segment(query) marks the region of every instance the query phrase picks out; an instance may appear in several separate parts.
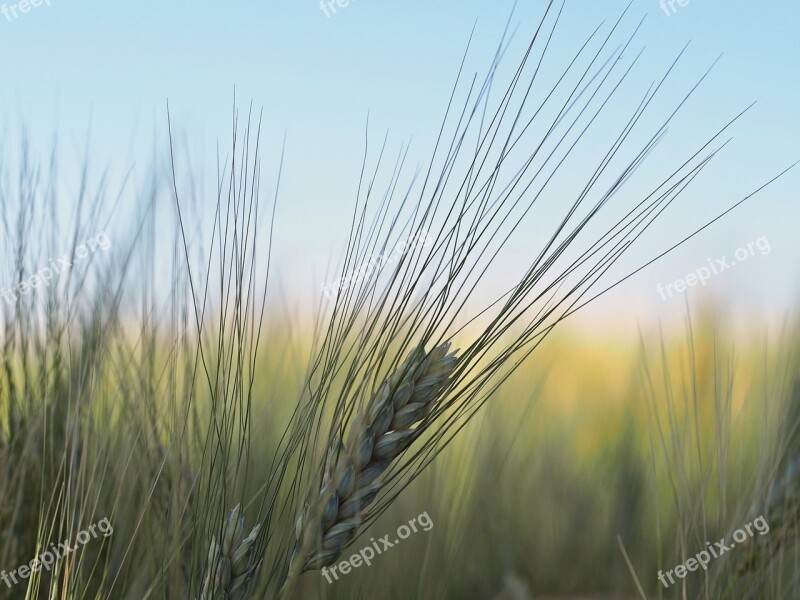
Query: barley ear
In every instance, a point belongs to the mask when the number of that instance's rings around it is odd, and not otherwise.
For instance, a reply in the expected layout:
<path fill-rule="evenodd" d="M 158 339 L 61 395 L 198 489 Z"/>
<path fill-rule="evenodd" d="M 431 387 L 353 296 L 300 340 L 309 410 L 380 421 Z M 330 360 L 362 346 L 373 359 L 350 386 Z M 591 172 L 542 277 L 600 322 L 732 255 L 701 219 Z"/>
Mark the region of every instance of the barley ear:
<path fill-rule="evenodd" d="M 333 563 L 356 537 L 366 516 L 366 512 L 381 490 L 382 476 L 396 458 L 400 456 L 424 430 L 420 425 L 441 400 L 457 363 L 456 351 L 449 354 L 449 343 L 443 343 L 427 353 L 421 346 L 411 351 L 400 367 L 387 378 L 350 424 L 347 443 L 336 435 L 326 456 L 321 487 L 312 490 L 297 519 L 295 531 L 295 546 L 286 582 L 281 593 L 281 598 L 289 598 L 299 576 L 305 571 L 319 569 Z"/>
<path fill-rule="evenodd" d="M 237 505 L 229 515 L 221 544 L 214 537 L 211 541 L 205 576 L 200 600 L 242 600 L 252 579 L 259 569 L 262 562 L 255 557 L 255 542 L 261 526 L 257 524 L 245 538 L 244 535 L 244 518 L 240 505 Z"/>

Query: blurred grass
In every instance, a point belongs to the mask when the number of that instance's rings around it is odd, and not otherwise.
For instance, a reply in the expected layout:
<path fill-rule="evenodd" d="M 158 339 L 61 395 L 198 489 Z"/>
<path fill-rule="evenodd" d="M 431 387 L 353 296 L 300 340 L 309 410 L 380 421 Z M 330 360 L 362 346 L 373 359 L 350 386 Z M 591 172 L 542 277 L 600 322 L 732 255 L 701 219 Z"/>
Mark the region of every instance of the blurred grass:
<path fill-rule="evenodd" d="M 797 423 L 797 406 L 791 402 L 800 337 L 792 326 L 775 341 L 756 331 L 736 344 L 713 318 L 714 307 L 706 307 L 681 331 L 643 333 L 641 343 L 611 339 L 595 340 L 567 325 L 548 339 L 500 389 L 487 408 L 352 547 L 352 553 L 425 511 L 435 524 L 331 585 L 315 572 L 303 577 L 303 597 L 356 598 L 496 598 L 507 588 L 536 596 L 590 594 L 605 597 L 631 597 L 637 590 L 618 546 L 618 535 L 648 596 L 672 598 L 678 590 L 658 596 L 657 570 L 670 568 L 745 521 L 749 509 L 767 490 L 789 441 L 786 424 Z M 52 302 L 40 329 L 36 328 L 34 296 L 6 315 L 0 401 L 0 569 L 11 570 L 31 560 L 46 543 L 63 541 L 90 523 L 108 515 L 115 534 L 104 543 L 89 544 L 58 574 L 69 597 L 186 597 L 193 564 L 207 551 L 198 535 L 204 470 L 208 468 L 201 442 L 213 401 L 199 381 L 188 319 L 173 298 L 172 319 L 161 323 L 151 307 L 138 320 L 124 319 L 104 290 L 119 288 L 124 274 L 107 270 L 93 299 L 70 312 Z M 253 372 L 251 428 L 244 479 L 233 480 L 229 496 L 242 498 L 251 523 L 280 434 L 303 388 L 312 347 L 312 323 L 269 312 Z M 46 597 L 47 578 L 28 590 L 28 598 Z M 0 584 L 0 597 L 20 598 L 22 584 L 10 590 Z M 693 573 L 689 598 L 709 579 Z"/>
<path fill-rule="evenodd" d="M 785 362 L 796 336 L 763 357 L 763 340 L 753 340 L 734 361 L 711 323 L 703 323 L 690 339 L 679 335 L 653 341 L 652 352 L 664 352 L 663 363 L 641 364 L 647 357 L 643 349 L 617 350 L 604 355 L 574 332 L 558 334 L 501 389 L 489 410 L 458 440 L 434 470 L 423 475 L 367 535 L 382 536 L 425 509 L 437 524 L 431 532 L 408 540 L 370 568 L 357 570 L 335 586 L 309 581 L 308 593 L 320 586 L 333 597 L 404 597 L 411 582 L 422 598 L 494 598 L 508 576 L 524 581 L 536 597 L 542 594 L 597 594 L 610 597 L 630 597 L 636 590 L 616 542 L 619 535 L 648 595 L 658 596 L 657 570 L 674 566 L 745 522 L 749 503 L 764 490 L 759 476 L 771 467 L 770 455 L 780 447 L 784 391 L 774 384 L 774 373 L 795 367 Z M 640 374 L 645 368 L 660 386 L 650 390 Z M 688 596 L 700 593 L 703 577 L 695 574 Z M 657 412 L 665 438 L 662 445 L 655 418 Z M 771 384 L 771 399 L 761 394 Z M 677 589 L 662 597 L 677 597 Z"/>
<path fill-rule="evenodd" d="M 716 534 L 744 523 L 742 511 L 759 490 L 755 478 L 764 465 L 763 451 L 778 433 L 781 402 L 768 403 L 759 390 L 785 357 L 775 357 L 771 363 L 760 362 L 760 343 L 747 344 L 752 350 L 739 357 L 730 390 L 714 386 L 714 377 L 724 374 L 728 357 L 717 349 L 711 326 L 693 337 L 697 373 L 696 392 L 670 398 L 666 386 L 687 393 L 686 339 L 679 336 L 664 340 L 665 364 L 658 364 L 653 379 L 665 377 L 663 390 L 656 390 L 650 400 L 663 419 L 671 414 L 666 453 L 651 436 L 644 384 L 639 376 L 642 353 L 635 348 L 607 354 L 608 362 L 599 361 L 597 349 L 573 332 L 558 334 L 500 390 L 490 409 L 451 448 L 436 469 L 423 475 L 373 528 L 372 535 L 387 533 L 425 509 L 437 523 L 432 531 L 392 550 L 392 558 L 348 576 L 348 580 L 328 589 L 333 597 L 401 597 L 408 582 L 419 582 L 424 597 L 493 598 L 509 574 L 526 582 L 533 594 L 595 594 L 630 597 L 636 591 L 615 540 L 619 534 L 648 594 L 658 594 L 657 570 L 674 566 L 704 547 Z M 732 395 L 730 447 L 717 453 L 719 395 Z M 696 439 L 700 440 L 703 462 L 698 466 L 692 455 Z M 697 400 L 697 422 L 690 407 Z M 763 422 L 765 409 L 776 413 Z M 392 592 L 384 593 L 388 581 Z"/>
<path fill-rule="evenodd" d="M 345 558 L 426 511 L 433 524 L 330 586 L 317 571 L 303 576 L 302 598 L 506 598 L 551 597 L 636 598 L 636 577 L 649 598 L 719 598 L 739 559 L 734 552 L 715 562 L 709 575 L 694 573 L 666 592 L 655 577 L 756 516 L 753 512 L 799 446 L 800 400 L 795 392 L 800 334 L 792 323 L 775 339 L 756 329 L 735 341 L 715 318 L 721 307 L 707 306 L 688 316 L 685 329 L 643 331 L 640 343 L 609 337 L 599 340 L 564 324 L 516 371 L 452 444 L 344 554 Z M 265 484 L 284 429 L 305 389 L 318 324 L 278 302 L 269 303 L 260 336 L 239 324 L 243 285 L 240 280 L 215 297 L 198 341 L 183 258 L 177 240 L 165 260 L 159 234 L 177 236 L 174 222 L 158 223 L 154 216 L 160 188 L 154 184 L 127 239 L 114 237 L 114 252 L 107 260 L 86 266 L 11 305 L 1 302 L 0 421 L 0 569 L 9 572 L 30 561 L 47 545 L 74 538 L 75 533 L 107 516 L 115 528 L 112 537 L 90 541 L 56 569 L 10 588 L 0 583 L 1 598 L 196 598 L 211 538 L 218 535 L 226 514 L 241 500 L 249 526 L 264 519 Z M 10 192 L 1 185 L 7 282 L 14 283 L 65 250 L 69 239 L 86 239 L 104 204 L 97 197 L 85 199 L 88 215 L 77 214 L 73 232 L 64 232 L 48 201 Z M 791 598 L 798 574 L 796 544 L 785 544 L 778 562 L 737 585 L 735 598 Z M 268 530 L 275 540 L 292 528 L 295 515 L 278 509 Z M 275 590 L 265 567 L 260 590 Z M 285 551 L 265 542 L 268 559 Z M 619 546 L 624 546 L 636 574 L 630 573 Z M 236 270 L 247 261 L 232 252 Z M 211 350 L 199 365 L 200 349 Z"/>
<path fill-rule="evenodd" d="M 304 577 L 303 597 L 356 598 L 495 598 L 510 579 L 522 582 L 534 594 L 593 594 L 629 598 L 636 590 L 616 542 L 619 535 L 648 594 L 659 594 L 656 571 L 673 566 L 741 523 L 750 504 L 765 488 L 783 442 L 783 420 L 799 337 L 793 332 L 776 341 L 749 340 L 734 353 L 716 323 L 706 320 L 689 331 L 649 337 L 638 347 L 606 340 L 609 350 L 567 328 L 552 337 L 500 390 L 490 406 L 353 546 L 353 552 L 426 511 L 435 527 L 415 535 L 330 586 L 315 572 Z M 82 342 L 57 358 L 52 341 L 24 365 L 17 354 L 7 355 L 2 397 L 3 433 L 0 445 L 2 568 L 10 570 L 34 557 L 43 517 L 62 534 L 107 515 L 115 526 L 111 549 L 85 547 L 81 556 L 105 566 L 83 572 L 85 591 L 97 590 L 119 574 L 120 597 L 139 597 L 154 579 L 163 578 L 158 596 L 179 587 L 168 575 L 180 561 L 186 534 L 184 515 L 201 463 L 199 451 L 178 428 L 181 396 L 187 392 L 191 375 L 183 371 L 180 346 L 147 333 L 135 342 L 107 321 L 81 325 L 71 338 Z M 277 435 L 302 387 L 309 337 L 271 317 L 253 388 L 253 432 L 245 488 L 253 493 L 266 474 L 266 458 L 274 454 Z M 81 447 L 80 463 L 71 470 L 59 462 L 75 444 Z M 198 422 L 207 417 L 205 393 L 195 389 Z M 73 525 L 64 515 L 71 512 L 79 520 Z M 696 586 L 704 579 L 693 573 Z"/>

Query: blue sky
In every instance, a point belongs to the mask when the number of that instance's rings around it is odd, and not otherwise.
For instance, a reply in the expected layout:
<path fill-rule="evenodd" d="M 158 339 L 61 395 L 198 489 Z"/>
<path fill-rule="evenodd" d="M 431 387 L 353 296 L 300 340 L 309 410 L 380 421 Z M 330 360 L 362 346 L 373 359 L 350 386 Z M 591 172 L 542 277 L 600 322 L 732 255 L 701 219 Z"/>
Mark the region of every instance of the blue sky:
<path fill-rule="evenodd" d="M 44 154 L 52 131 L 58 130 L 64 152 L 78 154 L 90 125 L 92 153 L 121 172 L 130 166 L 145 170 L 155 147 L 165 149 L 165 101 L 170 101 L 173 123 L 201 164 L 212 172 L 215 140 L 228 141 L 234 85 L 240 105 L 264 106 L 268 167 L 274 167 L 284 132 L 288 137 L 280 219 L 282 236 L 276 262 L 283 278 L 308 294 L 316 291 L 331 254 L 342 246 L 361 160 L 367 112 L 377 140 L 388 130 L 392 144 L 413 138 L 413 161 L 424 161 L 431 146 L 472 27 L 477 23 L 468 68 L 480 71 L 490 58 L 511 8 L 511 2 L 354 0 L 327 18 L 316 0 L 283 2 L 195 1 L 116 3 L 99 4 L 82 0 L 53 0 L 9 21 L 0 14 L 0 121 L 6 142 L 17 139 L 23 123 Z M 660 148 L 664 160 L 755 100 L 759 104 L 734 130 L 735 139 L 716 167 L 640 252 L 643 258 L 800 158 L 800 70 L 797 66 L 800 55 L 800 6 L 788 0 L 760 3 L 739 1 L 691 0 L 668 17 L 655 0 L 635 0 L 623 27 L 627 31 L 647 15 L 635 47 L 646 51 L 635 78 L 646 87 L 691 39 L 672 98 L 677 98 L 720 53 L 723 58 L 671 133 L 677 140 Z M 800 252 L 798 189 L 800 169 L 679 251 L 649 268 L 595 308 L 594 314 L 634 307 L 641 318 L 683 310 L 682 300 L 662 301 L 655 292 L 656 283 L 671 281 L 761 236 L 768 235 L 773 252 L 720 276 L 703 291 L 745 311 L 775 315 L 792 306 L 798 292 Z M 555 48 L 571 49 L 604 19 L 614 21 L 627 3 L 614 0 L 595 3 L 568 1 Z M 520 2 L 513 21 L 520 26 L 507 63 L 513 64 L 542 11 L 543 1 Z M 523 246 L 509 256 L 525 261 Z"/>

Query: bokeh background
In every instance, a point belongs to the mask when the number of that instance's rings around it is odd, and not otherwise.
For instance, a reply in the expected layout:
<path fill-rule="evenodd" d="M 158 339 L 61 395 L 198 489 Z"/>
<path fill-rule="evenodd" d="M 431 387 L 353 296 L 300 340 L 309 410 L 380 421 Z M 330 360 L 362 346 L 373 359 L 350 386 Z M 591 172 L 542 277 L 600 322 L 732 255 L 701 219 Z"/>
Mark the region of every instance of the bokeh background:
<path fill-rule="evenodd" d="M 302 392 L 314 321 L 324 299 L 320 286 L 334 280 L 346 245 L 365 147 L 373 160 L 386 135 L 389 157 L 410 143 L 407 178 L 429 159 L 462 57 L 467 77 L 486 71 L 507 23 L 514 34 L 496 79 L 508 81 L 540 18 L 546 2 L 406 1 L 353 0 L 326 16 L 316 0 L 102 4 L 79 0 L 52 0 L 9 21 L 0 14 L 0 181 L 4 212 L 20 209 L 7 199 L 30 187 L 41 200 L 29 235 L 30 267 L 67 249 L 52 223 L 90 235 L 105 229 L 118 252 L 139 235 L 138 218 L 153 206 L 121 296 L 119 321 L 100 290 L 79 324 L 74 362 L 53 367 L 67 406 L 80 372 L 99 372 L 88 396 L 98 399 L 86 420 L 110 424 L 100 437 L 111 450 L 87 452 L 85 464 L 105 458 L 113 471 L 131 457 L 133 466 L 111 484 L 94 488 L 98 506 L 113 507 L 118 544 L 102 556 L 129 575 L 131 599 L 161 572 L 155 548 L 172 550 L 183 523 L 164 529 L 156 508 L 137 519 L 162 457 L 175 461 L 162 483 L 167 506 L 183 503 L 196 455 L 166 452 L 180 426 L 177 409 L 163 423 L 153 416 L 165 406 L 181 406 L 180 384 L 162 376 L 192 364 L 192 353 L 178 344 L 193 326 L 171 285 L 185 282 L 170 180 L 170 122 L 180 196 L 192 217 L 188 244 L 193 259 L 203 255 L 215 204 L 217 173 L 229 147 L 234 113 L 262 115 L 262 180 L 267 200 L 280 179 L 272 246 L 267 325 L 253 394 L 257 409 L 283 417 Z M 747 521 L 798 452 L 797 321 L 800 253 L 800 169 L 795 169 L 701 233 L 569 318 L 506 385 L 440 461 L 410 486 L 367 534 L 381 536 L 425 509 L 435 528 L 393 550 L 392 557 L 330 588 L 315 574 L 306 577 L 303 593 L 336 598 L 489 598 L 513 600 L 552 596 L 634 597 L 638 590 L 621 547 L 649 597 L 693 597 L 659 589 L 654 575 Z M 709 221 L 800 159 L 799 10 L 796 3 L 693 0 L 667 15 L 656 0 L 567 2 L 541 79 L 551 82 L 584 39 L 602 22 L 609 28 L 628 7 L 619 29 L 622 40 L 642 22 L 625 58 L 644 52 L 619 102 L 609 105 L 594 139 L 596 152 L 606 151 L 611 130 L 689 43 L 663 95 L 644 119 L 650 128 L 661 122 L 718 58 L 715 66 L 625 191 L 626 202 L 650 192 L 647 184 L 676 167 L 722 125 L 755 101 L 755 106 L 731 129 L 732 142 L 604 281 L 614 282 Z M 594 163 L 591 145 L 553 185 L 538 217 L 525 220 L 469 305 L 474 309 L 518 278 Z M 0 444 L 0 486 L 0 508 L 45 490 L 16 485 L 25 471 L 40 468 L 35 444 Z M 665 301 L 656 289 L 762 238 L 771 250 Z M 31 555 L 38 514 L 19 516 L 0 509 L 0 558 L 4 567 Z M 256 421 L 249 475 L 258 482 L 279 430 L 271 418 Z M 750 586 L 751 597 L 792 597 L 797 571 L 781 563 L 767 587 Z M 115 281 L 123 263 L 118 253 L 95 256 L 96 282 Z M 15 239 L 1 244 L 0 287 L 16 280 Z M 58 193 L 16 176 L 45 171 L 57 155 Z M 27 351 L 7 345 L 4 394 L 14 377 L 29 382 L 14 362 Z M 75 210 L 85 181 L 102 208 L 96 213 Z M 14 403 L 2 400 L 4 434 L 13 429 Z M 62 341 L 49 338 L 39 358 L 46 364 Z M 20 385 L 25 402 L 38 403 L 37 386 Z M 177 566 L 167 582 L 182 590 Z M 167 328 L 181 322 L 180 335 Z"/>

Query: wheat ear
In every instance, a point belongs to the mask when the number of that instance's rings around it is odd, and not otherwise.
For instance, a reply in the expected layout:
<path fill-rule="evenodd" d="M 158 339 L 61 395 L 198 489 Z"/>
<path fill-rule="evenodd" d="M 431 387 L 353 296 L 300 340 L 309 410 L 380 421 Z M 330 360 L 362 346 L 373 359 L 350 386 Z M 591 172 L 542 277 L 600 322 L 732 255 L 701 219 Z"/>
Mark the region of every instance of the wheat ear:
<path fill-rule="evenodd" d="M 353 421 L 347 443 L 336 434 L 326 457 L 321 486 L 312 492 L 297 518 L 295 530 L 296 542 L 286 581 L 280 597 L 289 598 L 297 579 L 303 572 L 318 569 L 333 563 L 354 539 L 365 516 L 364 512 L 375 499 L 382 486 L 381 477 L 395 459 L 399 457 L 425 429 L 419 426 L 439 402 L 456 365 L 456 352 L 449 353 L 449 343 L 443 343 L 428 353 L 420 346 L 411 351 L 399 368 L 386 379 Z"/>
<path fill-rule="evenodd" d="M 209 551 L 207 569 L 200 600 L 239 600 L 244 598 L 251 579 L 258 572 L 261 562 L 254 554 L 256 538 L 261 527 L 258 523 L 245 538 L 244 535 L 244 517 L 239 504 L 232 511 L 227 521 L 222 544 L 217 543 L 216 537 L 212 539 Z"/>

